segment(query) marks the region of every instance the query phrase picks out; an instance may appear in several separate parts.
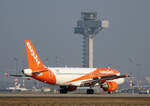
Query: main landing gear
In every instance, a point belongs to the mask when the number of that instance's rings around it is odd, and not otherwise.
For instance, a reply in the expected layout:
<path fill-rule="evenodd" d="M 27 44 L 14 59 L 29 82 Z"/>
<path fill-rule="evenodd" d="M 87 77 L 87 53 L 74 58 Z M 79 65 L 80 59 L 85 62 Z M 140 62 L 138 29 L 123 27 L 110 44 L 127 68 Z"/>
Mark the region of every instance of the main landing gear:
<path fill-rule="evenodd" d="M 60 94 L 67 94 L 67 89 L 60 89 Z"/>
<path fill-rule="evenodd" d="M 60 94 L 67 94 L 68 90 L 66 86 L 60 86 Z M 86 93 L 89 94 L 94 94 L 94 90 L 90 88 L 89 90 L 88 88 Z"/>
<path fill-rule="evenodd" d="M 108 91 L 108 94 L 111 94 L 113 92 Z"/>
<path fill-rule="evenodd" d="M 66 86 L 60 86 L 60 94 L 67 94 L 68 91 Z"/>
<path fill-rule="evenodd" d="M 92 89 L 87 89 L 87 94 L 94 94 L 94 90 Z"/>

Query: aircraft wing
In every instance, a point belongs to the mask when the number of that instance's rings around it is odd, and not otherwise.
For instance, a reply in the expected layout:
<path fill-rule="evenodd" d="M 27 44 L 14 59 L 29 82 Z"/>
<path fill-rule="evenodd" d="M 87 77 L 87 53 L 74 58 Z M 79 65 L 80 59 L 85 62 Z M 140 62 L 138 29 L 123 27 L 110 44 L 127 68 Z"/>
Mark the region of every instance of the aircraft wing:
<path fill-rule="evenodd" d="M 103 81 L 107 80 L 111 80 L 121 78 L 125 78 L 130 76 L 127 74 L 123 74 L 125 75 L 114 75 L 99 77 L 101 78 L 97 77 L 93 78 L 93 80 Z"/>
<path fill-rule="evenodd" d="M 112 75 L 100 77 L 96 77 L 91 80 L 86 81 L 82 82 L 81 86 L 93 86 L 98 83 L 99 83 L 99 85 L 103 83 L 108 80 L 112 80 L 120 78 L 125 78 L 130 76 L 127 74 L 123 74 L 125 75 Z"/>

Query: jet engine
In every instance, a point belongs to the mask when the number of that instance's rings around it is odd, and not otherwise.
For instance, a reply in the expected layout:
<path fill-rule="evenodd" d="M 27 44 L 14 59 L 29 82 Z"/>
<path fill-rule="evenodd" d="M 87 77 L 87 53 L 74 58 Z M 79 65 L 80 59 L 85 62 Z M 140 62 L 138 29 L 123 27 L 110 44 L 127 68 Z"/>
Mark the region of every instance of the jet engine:
<path fill-rule="evenodd" d="M 75 86 L 68 86 L 67 89 L 69 91 L 73 91 L 77 89 L 77 87 Z"/>
<path fill-rule="evenodd" d="M 116 82 L 112 81 L 110 82 L 106 82 L 102 84 L 102 87 L 104 91 L 109 91 L 107 92 L 116 91 L 118 87 L 118 84 Z"/>

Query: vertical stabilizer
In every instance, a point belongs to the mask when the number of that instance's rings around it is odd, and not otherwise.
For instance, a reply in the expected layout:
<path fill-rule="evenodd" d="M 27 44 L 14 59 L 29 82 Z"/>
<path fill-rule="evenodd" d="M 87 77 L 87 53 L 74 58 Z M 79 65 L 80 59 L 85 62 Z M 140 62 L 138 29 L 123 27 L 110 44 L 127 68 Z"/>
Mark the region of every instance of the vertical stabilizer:
<path fill-rule="evenodd" d="M 26 52 L 27 52 L 28 64 L 29 68 L 33 70 L 32 71 L 42 70 L 44 67 L 44 66 L 41 61 L 35 50 L 34 46 L 33 46 L 31 41 L 29 40 L 25 40 Z"/>

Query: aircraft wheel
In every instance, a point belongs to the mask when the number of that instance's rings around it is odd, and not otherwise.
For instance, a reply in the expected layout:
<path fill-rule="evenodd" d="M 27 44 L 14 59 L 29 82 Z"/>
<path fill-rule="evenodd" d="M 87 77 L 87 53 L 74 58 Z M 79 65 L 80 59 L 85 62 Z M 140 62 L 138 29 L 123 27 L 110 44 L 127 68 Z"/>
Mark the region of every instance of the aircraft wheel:
<path fill-rule="evenodd" d="M 87 89 L 87 94 L 94 94 L 94 90 L 92 89 Z"/>
<path fill-rule="evenodd" d="M 67 93 L 67 89 L 60 89 L 60 94 L 66 94 Z"/>
<path fill-rule="evenodd" d="M 112 94 L 112 92 L 110 91 L 108 91 L 108 94 Z"/>

